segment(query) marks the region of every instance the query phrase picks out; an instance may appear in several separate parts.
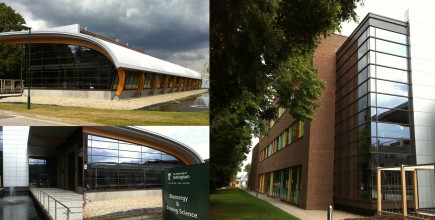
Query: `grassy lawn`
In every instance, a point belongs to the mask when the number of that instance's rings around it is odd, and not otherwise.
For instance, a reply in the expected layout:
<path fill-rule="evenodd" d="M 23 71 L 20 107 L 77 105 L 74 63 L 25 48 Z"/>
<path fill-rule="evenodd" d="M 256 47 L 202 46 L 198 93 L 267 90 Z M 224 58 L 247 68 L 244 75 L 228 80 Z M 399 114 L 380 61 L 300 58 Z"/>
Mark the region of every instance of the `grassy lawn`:
<path fill-rule="evenodd" d="M 210 195 L 210 213 L 211 219 L 218 219 L 241 220 L 247 219 L 251 220 L 260 219 L 288 220 L 299 219 L 295 217 L 290 215 L 278 208 L 265 201 L 256 198 L 250 195 L 244 191 L 240 189 L 227 189 L 225 190 L 220 190 L 215 193 Z"/>
<path fill-rule="evenodd" d="M 75 120 L 79 120 L 85 122 L 94 123 L 104 125 L 122 126 L 135 125 L 209 125 L 209 113 L 199 112 L 169 112 L 129 110 L 106 110 L 86 108 L 71 107 L 51 106 L 32 104 L 30 111 L 26 109 L 27 104 L 16 104 L 2 103 L 0 106 L 0 110 L 2 110 L 25 114 L 38 115 Z"/>

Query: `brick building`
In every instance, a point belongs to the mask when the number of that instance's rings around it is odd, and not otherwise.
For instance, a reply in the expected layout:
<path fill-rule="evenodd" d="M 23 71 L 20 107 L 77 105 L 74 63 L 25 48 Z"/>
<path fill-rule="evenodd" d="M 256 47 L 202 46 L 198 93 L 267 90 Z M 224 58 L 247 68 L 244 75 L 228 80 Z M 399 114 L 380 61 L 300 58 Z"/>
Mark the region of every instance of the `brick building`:
<path fill-rule="evenodd" d="M 263 137 L 253 151 L 251 166 L 250 189 L 259 189 L 259 193 L 266 193 L 270 196 L 278 198 L 306 209 L 323 209 L 332 203 L 333 181 L 334 132 L 335 96 L 335 53 L 346 39 L 346 37 L 334 34 L 322 40 L 313 57 L 313 66 L 318 69 L 318 76 L 326 82 L 326 87 L 319 102 L 321 106 L 317 109 L 315 121 L 297 121 L 290 117 L 285 109 L 280 109 L 280 119 L 271 124 L 269 136 Z"/>
<path fill-rule="evenodd" d="M 376 171 L 378 167 L 392 167 L 404 165 L 418 165 L 433 164 L 435 160 L 435 111 L 435 87 L 433 83 L 435 79 L 435 58 L 431 55 L 435 49 L 435 43 L 430 37 L 435 35 L 435 25 L 427 20 L 435 15 L 409 10 L 405 13 L 405 20 L 401 21 L 369 13 L 348 38 L 337 35 L 332 35 L 322 40 L 314 54 L 312 63 L 318 70 L 318 76 L 327 83 L 319 101 L 321 106 L 316 111 L 314 120 L 295 121 L 285 110 L 277 106 L 280 117 L 277 121 L 270 124 L 269 135 L 261 138 L 258 144 L 254 147 L 251 164 L 250 188 L 306 209 L 325 209 L 332 204 L 337 208 L 356 212 L 375 213 L 378 195 L 377 190 Z M 435 173 L 419 171 L 414 178 L 426 185 L 417 189 L 419 208 L 435 209 Z M 381 184 L 390 188 L 382 188 L 382 206 L 388 209 L 397 207 L 402 199 L 401 195 L 390 189 L 398 189 L 402 183 L 398 174 L 384 172 Z M 411 182 L 411 175 L 407 175 L 403 184 Z M 407 195 L 408 204 L 414 200 L 413 196 Z"/>

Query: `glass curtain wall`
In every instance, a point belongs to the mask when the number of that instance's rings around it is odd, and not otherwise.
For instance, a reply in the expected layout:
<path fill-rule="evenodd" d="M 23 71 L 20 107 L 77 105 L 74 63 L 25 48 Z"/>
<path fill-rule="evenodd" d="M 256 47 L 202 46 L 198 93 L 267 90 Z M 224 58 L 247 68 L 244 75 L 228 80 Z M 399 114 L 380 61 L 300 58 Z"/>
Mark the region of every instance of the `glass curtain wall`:
<path fill-rule="evenodd" d="M 155 187 L 161 187 L 161 174 L 162 170 L 185 165 L 181 161 L 173 156 L 161 151 L 149 147 L 97 136 L 91 135 L 87 135 L 87 169 L 85 169 L 85 181 L 90 191 L 118 190 L 123 189 L 143 189 Z"/>
<path fill-rule="evenodd" d="M 301 165 L 283 169 L 259 175 L 258 181 L 259 191 L 261 193 L 265 193 L 269 196 L 279 198 L 284 201 L 297 205 L 300 205 L 300 201 Z"/>
<path fill-rule="evenodd" d="M 116 80 L 117 72 L 115 67 L 110 60 L 98 51 L 88 48 L 76 45 L 54 44 L 32 44 L 31 63 L 31 81 L 32 87 L 38 88 L 61 89 L 97 89 L 108 90 L 117 88 Z M 23 74 L 25 86 L 28 86 L 29 80 L 26 79 L 27 74 Z M 25 58 L 27 64 L 27 55 Z"/>
<path fill-rule="evenodd" d="M 335 197 L 369 200 L 376 198 L 376 168 L 380 166 L 385 167 L 398 166 L 402 164 L 415 164 L 415 146 L 412 133 L 410 99 L 409 69 L 408 38 L 405 34 L 397 33 L 380 28 L 369 26 L 346 52 L 337 60 L 336 121 L 335 166 L 334 181 L 335 185 L 334 192 Z"/>

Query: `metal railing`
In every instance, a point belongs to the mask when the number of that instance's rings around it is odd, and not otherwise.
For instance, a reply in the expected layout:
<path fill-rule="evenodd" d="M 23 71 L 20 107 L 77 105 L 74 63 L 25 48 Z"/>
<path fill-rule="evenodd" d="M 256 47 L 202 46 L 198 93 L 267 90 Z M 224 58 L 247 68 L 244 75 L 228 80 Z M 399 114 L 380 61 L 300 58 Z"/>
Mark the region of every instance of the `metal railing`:
<path fill-rule="evenodd" d="M 32 185 L 30 185 L 29 188 L 34 197 L 35 197 L 45 210 L 51 218 L 55 220 L 59 220 L 64 219 L 69 220 L 72 213 L 70 209 L 65 205 L 43 191 Z"/>
<path fill-rule="evenodd" d="M 24 80 L 16 79 L 0 79 L 0 94 L 20 94 L 22 93 L 23 85 Z"/>

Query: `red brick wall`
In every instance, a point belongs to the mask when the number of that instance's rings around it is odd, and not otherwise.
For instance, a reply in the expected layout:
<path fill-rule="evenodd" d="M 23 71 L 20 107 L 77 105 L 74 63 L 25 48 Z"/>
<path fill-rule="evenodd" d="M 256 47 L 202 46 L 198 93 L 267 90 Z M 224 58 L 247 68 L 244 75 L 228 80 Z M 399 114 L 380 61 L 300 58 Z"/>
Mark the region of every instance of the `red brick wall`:
<path fill-rule="evenodd" d="M 318 69 L 318 76 L 327 83 L 319 102 L 321 106 L 316 110 L 315 119 L 311 122 L 309 150 L 308 165 L 307 202 L 307 209 L 322 209 L 326 210 L 328 206 L 333 204 L 333 183 L 334 161 L 334 145 L 335 123 L 335 84 L 336 76 L 335 71 L 336 57 L 335 53 L 346 39 L 346 37 L 334 34 L 324 39 L 314 53 L 313 62 L 313 66 Z"/>
<path fill-rule="evenodd" d="M 253 153 L 251 164 L 251 172 L 255 173 L 256 181 L 259 174 L 265 173 L 295 166 L 302 165 L 301 178 L 300 203 L 300 207 L 306 209 L 325 209 L 332 203 L 333 195 L 334 148 L 335 114 L 335 68 L 336 58 L 335 53 L 346 39 L 346 37 L 337 35 L 333 35 L 323 40 L 314 53 L 313 62 L 313 66 L 317 68 L 319 77 L 326 82 L 326 87 L 319 102 L 321 106 L 316 111 L 316 119 L 311 122 L 305 122 L 305 127 L 304 136 L 298 140 L 262 161 L 259 161 L 259 154 L 264 148 L 295 121 L 286 111 L 271 129 L 269 135 L 262 138 Z M 257 186 L 256 182 L 251 184 Z"/>

